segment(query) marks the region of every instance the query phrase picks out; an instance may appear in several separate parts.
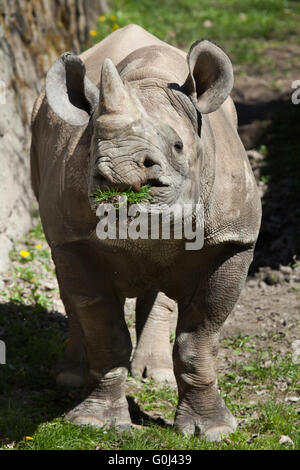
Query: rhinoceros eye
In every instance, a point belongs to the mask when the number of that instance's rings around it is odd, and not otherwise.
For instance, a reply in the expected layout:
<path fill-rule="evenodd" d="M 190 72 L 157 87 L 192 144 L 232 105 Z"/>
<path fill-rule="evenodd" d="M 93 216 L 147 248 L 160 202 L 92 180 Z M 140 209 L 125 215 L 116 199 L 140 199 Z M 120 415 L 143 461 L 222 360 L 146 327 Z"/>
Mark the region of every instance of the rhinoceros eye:
<path fill-rule="evenodd" d="M 175 141 L 174 147 L 176 151 L 181 152 L 183 149 L 183 143 L 181 141 L 177 141 L 176 143 Z"/>

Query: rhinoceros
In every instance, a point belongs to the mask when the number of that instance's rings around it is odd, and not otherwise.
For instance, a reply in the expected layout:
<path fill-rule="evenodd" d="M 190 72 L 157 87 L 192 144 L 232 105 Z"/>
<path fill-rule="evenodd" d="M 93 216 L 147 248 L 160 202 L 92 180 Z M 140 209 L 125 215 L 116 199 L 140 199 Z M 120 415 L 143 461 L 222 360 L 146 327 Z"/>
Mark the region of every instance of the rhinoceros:
<path fill-rule="evenodd" d="M 178 402 L 174 424 L 179 431 L 216 441 L 235 430 L 236 422 L 220 395 L 215 367 L 220 329 L 238 299 L 246 278 L 260 227 L 261 205 L 254 177 L 237 130 L 237 114 L 230 94 L 233 84 L 233 68 L 230 60 L 222 49 L 208 40 L 200 40 L 192 44 L 188 54 L 160 40 L 137 25 L 129 25 L 116 31 L 80 55 L 70 52 L 63 53 L 48 71 L 45 88 L 34 105 L 32 121 L 31 167 L 33 188 L 38 201 L 42 223 L 55 265 L 61 296 L 69 321 L 69 340 L 65 356 L 56 369 L 57 383 L 72 386 L 87 384 L 87 397 L 67 414 L 68 421 L 81 425 L 128 427 L 131 423 L 125 392 L 125 384 L 130 366 L 132 343 L 124 315 L 124 305 L 127 298 L 136 298 L 137 346 L 131 362 L 133 373 L 149 375 L 157 380 L 171 380 L 174 370 L 178 391 Z M 201 250 L 186 249 L 184 238 L 136 240 L 126 239 L 102 240 L 95 234 L 99 218 L 91 203 L 91 197 L 97 188 L 131 189 L 137 193 L 144 184 L 149 186 L 150 203 L 163 207 L 192 201 L 203 206 L 203 242 Z M 175 303 L 178 308 L 176 337 L 171 357 L 169 330 L 169 317 Z"/>

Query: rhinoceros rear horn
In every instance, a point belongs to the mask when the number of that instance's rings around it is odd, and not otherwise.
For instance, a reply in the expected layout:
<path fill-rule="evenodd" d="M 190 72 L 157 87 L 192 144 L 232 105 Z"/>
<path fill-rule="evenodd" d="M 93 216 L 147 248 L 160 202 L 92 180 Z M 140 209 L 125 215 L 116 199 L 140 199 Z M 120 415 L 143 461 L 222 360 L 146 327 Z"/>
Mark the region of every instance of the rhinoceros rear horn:
<path fill-rule="evenodd" d="M 189 74 L 183 86 L 185 93 L 188 94 L 198 110 L 204 114 L 210 113 L 218 109 L 226 99 L 232 90 L 234 80 L 233 77 L 233 70 L 231 62 L 227 55 L 216 45 L 207 40 L 202 40 L 194 43 L 191 47 L 187 58 L 189 69 Z"/>
<path fill-rule="evenodd" d="M 86 76 L 85 66 L 80 58 L 75 53 L 67 52 L 60 56 L 52 66 L 47 74 L 46 83 L 46 95 L 50 106 L 57 115 L 63 120 L 72 125 L 80 126 L 88 123 L 90 116 L 98 104 L 99 96 L 99 90 Z"/>
<path fill-rule="evenodd" d="M 134 113 L 136 112 L 136 107 L 117 70 L 110 58 L 106 58 L 103 63 L 101 72 L 99 106 L 99 115 L 108 114 L 113 114 L 118 115 Z"/>

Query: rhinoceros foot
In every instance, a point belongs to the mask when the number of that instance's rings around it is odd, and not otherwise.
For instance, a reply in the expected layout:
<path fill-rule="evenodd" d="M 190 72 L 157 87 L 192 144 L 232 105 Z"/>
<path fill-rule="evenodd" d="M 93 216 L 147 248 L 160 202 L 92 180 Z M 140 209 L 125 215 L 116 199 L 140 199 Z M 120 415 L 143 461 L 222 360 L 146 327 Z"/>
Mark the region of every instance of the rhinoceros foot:
<path fill-rule="evenodd" d="M 61 386 L 69 388 L 76 388 L 83 387 L 87 380 L 87 366 L 83 363 L 74 363 L 74 361 L 66 359 L 62 359 L 56 366 L 55 365 L 52 371 L 56 379 L 56 383 Z"/>
<path fill-rule="evenodd" d="M 201 415 L 196 415 L 188 410 L 178 409 L 175 421 L 175 427 L 184 434 L 193 434 L 199 436 L 200 438 L 211 442 L 216 441 L 221 441 L 226 436 L 234 432 L 237 426 L 236 420 L 228 409 L 225 406 L 216 413 Z"/>
<path fill-rule="evenodd" d="M 159 383 L 167 383 L 170 385 L 176 385 L 176 381 L 174 375 L 172 362 L 168 358 L 162 358 L 156 357 L 149 355 L 140 354 L 136 353 L 133 358 L 131 365 L 131 375 L 138 377 L 144 377 L 149 378 Z"/>
<path fill-rule="evenodd" d="M 128 409 L 128 404 L 126 398 L 118 400 L 114 402 L 104 401 L 102 402 L 95 398 L 89 397 L 69 412 L 66 414 L 66 420 L 74 424 L 82 426 L 89 425 L 99 428 L 106 427 L 115 427 L 121 430 L 125 430 L 131 427 L 131 421 Z"/>

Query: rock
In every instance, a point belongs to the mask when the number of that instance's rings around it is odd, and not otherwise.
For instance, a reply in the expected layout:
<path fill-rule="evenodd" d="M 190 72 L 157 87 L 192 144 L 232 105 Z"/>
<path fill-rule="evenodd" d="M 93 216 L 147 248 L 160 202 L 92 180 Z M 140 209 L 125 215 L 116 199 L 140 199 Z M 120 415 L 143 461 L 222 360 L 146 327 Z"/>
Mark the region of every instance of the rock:
<path fill-rule="evenodd" d="M 289 444 L 294 445 L 294 443 L 290 437 L 285 435 L 283 435 L 280 437 L 279 444 Z"/>
<path fill-rule="evenodd" d="M 293 269 L 289 266 L 280 266 L 280 271 L 284 274 L 288 275 L 292 275 L 293 271 Z"/>
<path fill-rule="evenodd" d="M 257 161 L 262 161 L 264 159 L 264 155 L 256 150 L 254 149 L 250 149 L 252 150 L 248 150 L 247 153 L 248 158 Z"/>
<path fill-rule="evenodd" d="M 266 290 L 267 289 L 267 285 L 264 281 L 260 281 L 259 283 L 259 287 L 263 290 Z"/>
<path fill-rule="evenodd" d="M 248 438 L 246 442 L 249 443 L 250 443 L 255 439 L 260 436 L 258 435 L 260 434 L 255 433 L 254 435 L 253 433 L 249 439 Z"/>
<path fill-rule="evenodd" d="M 55 282 L 48 282 L 50 281 L 46 282 L 44 285 L 44 288 L 48 290 L 52 290 L 56 288 L 57 288 L 57 284 L 53 283 Z"/>
<path fill-rule="evenodd" d="M 295 364 L 300 364 L 300 350 L 296 350 L 292 355 L 292 363 Z"/>
<path fill-rule="evenodd" d="M 272 361 L 268 360 L 266 361 L 262 364 L 262 368 L 263 367 L 267 368 L 272 366 Z"/>
<path fill-rule="evenodd" d="M 292 358 L 292 362 L 295 364 L 300 364 L 300 340 L 295 340 L 291 345 L 292 351 L 293 349 Z"/>
<path fill-rule="evenodd" d="M 32 224 L 32 212 L 34 198 L 31 189 L 29 169 L 30 123 L 33 104 L 43 85 L 46 71 L 58 56 L 66 50 L 80 51 L 88 42 L 90 29 L 94 26 L 102 7 L 106 8 L 106 2 L 99 0 L 58 0 L 54 1 L 37 0 L 33 1 L 15 0 L 1 0 L 0 5 L 0 87 L 2 91 L 0 98 L 0 149 L 1 161 L 0 184 L 1 191 L 0 210 L 0 272 L 4 272 L 9 264 L 9 252 L 12 246 L 12 240 L 21 236 Z"/>
<path fill-rule="evenodd" d="M 275 285 L 284 282 L 285 278 L 283 274 L 279 271 L 271 271 L 266 274 L 265 282 L 269 285 Z"/>
<path fill-rule="evenodd" d="M 287 402 L 297 403 L 300 399 L 300 397 L 294 396 L 289 396 L 291 397 L 286 397 L 285 400 Z"/>
<path fill-rule="evenodd" d="M 291 345 L 292 350 L 297 351 L 295 350 L 300 350 L 300 340 L 296 340 L 292 342 Z"/>

